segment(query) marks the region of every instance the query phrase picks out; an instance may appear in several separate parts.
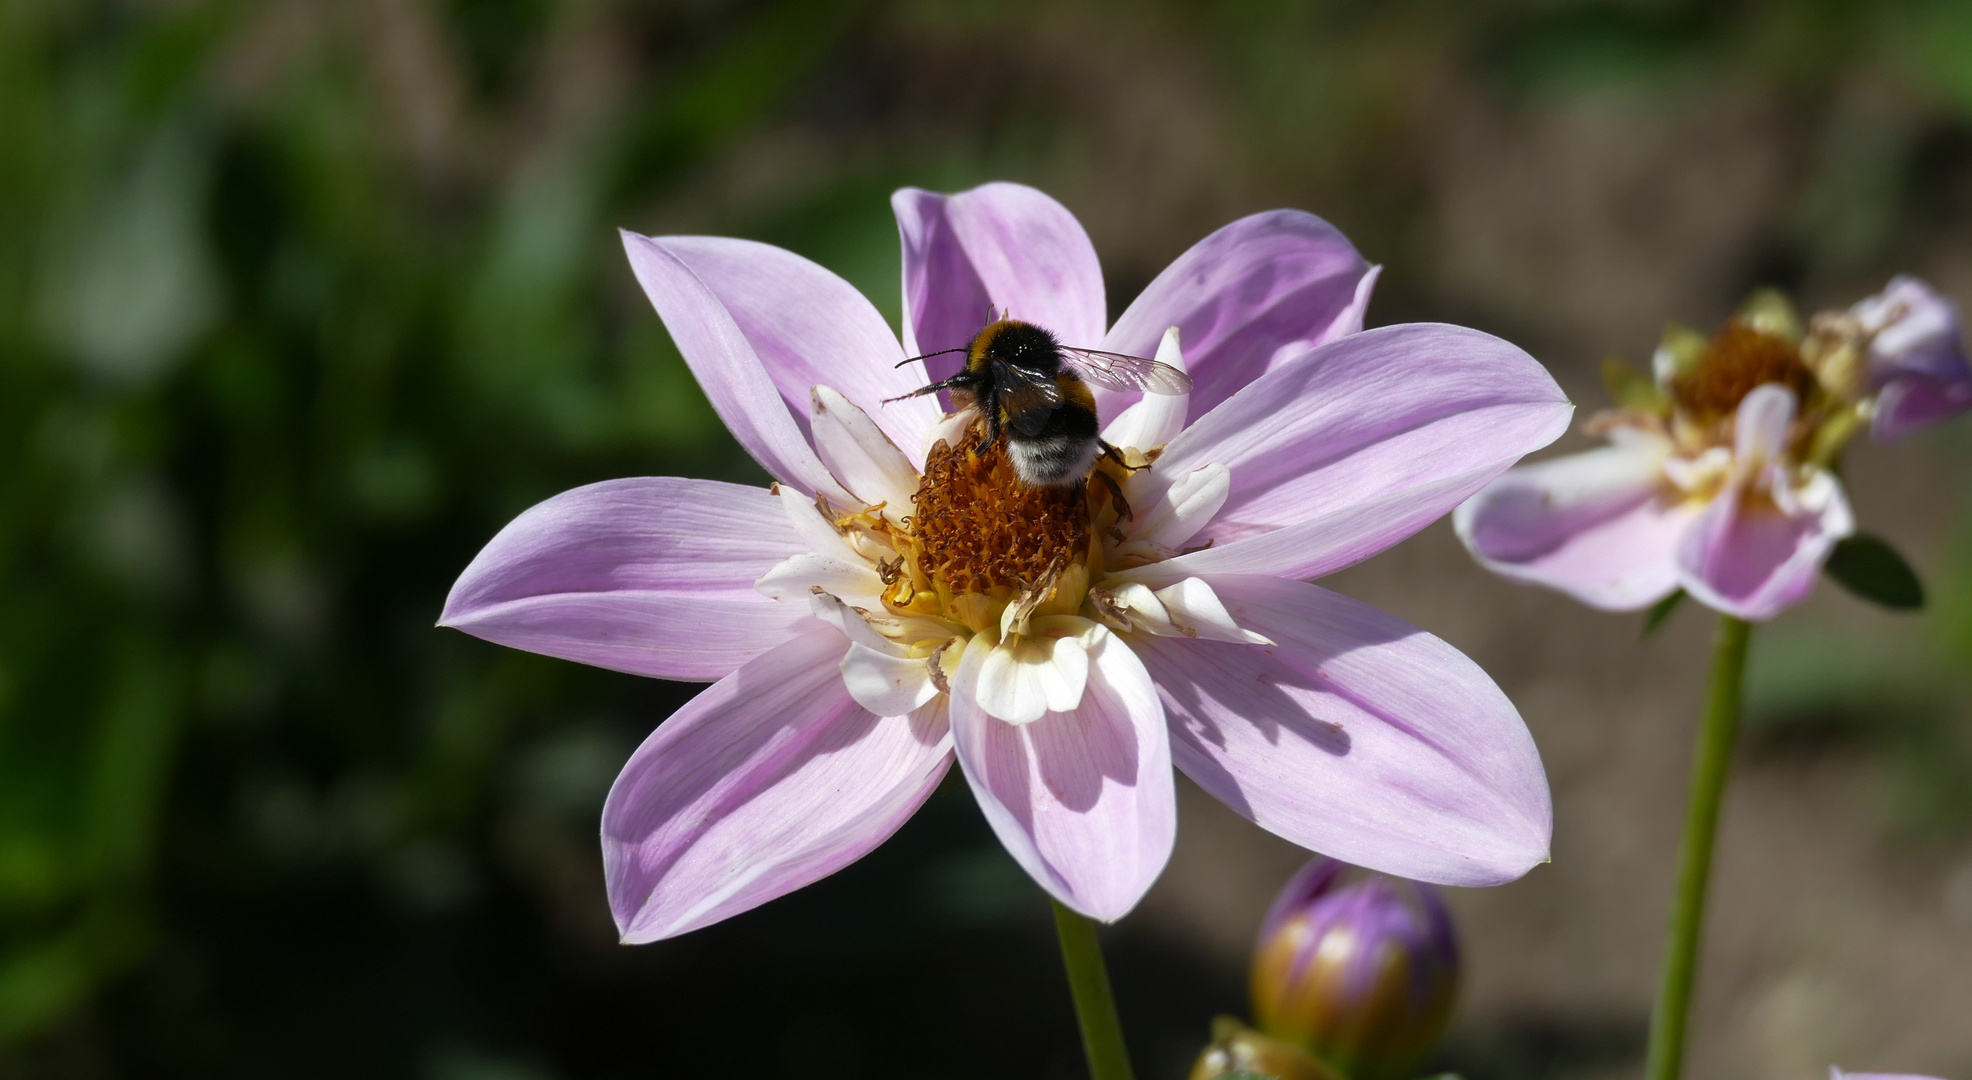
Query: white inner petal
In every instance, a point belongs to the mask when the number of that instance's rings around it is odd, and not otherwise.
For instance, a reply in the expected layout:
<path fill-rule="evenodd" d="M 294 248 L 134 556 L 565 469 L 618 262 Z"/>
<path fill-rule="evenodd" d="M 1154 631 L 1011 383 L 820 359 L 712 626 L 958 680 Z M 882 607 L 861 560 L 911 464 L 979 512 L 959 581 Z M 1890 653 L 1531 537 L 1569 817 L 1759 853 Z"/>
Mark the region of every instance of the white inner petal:
<path fill-rule="evenodd" d="M 1733 463 L 1732 453 L 1723 447 L 1712 447 L 1693 458 L 1667 457 L 1662 464 L 1663 471 L 1673 484 L 1686 493 L 1706 493 L 1720 484 L 1730 475 Z"/>
<path fill-rule="evenodd" d="M 908 657 L 869 647 L 858 641 L 851 644 L 840 666 L 846 689 L 858 704 L 879 716 L 903 716 L 936 697 L 939 691 L 932 678 L 929 659 Z"/>
<path fill-rule="evenodd" d="M 1838 478 L 1826 469 L 1812 468 L 1798 481 L 1776 465 L 1773 470 L 1771 493 L 1776 506 L 1790 517 L 1817 517 L 1828 534 L 1838 538 L 1845 538 L 1853 534 L 1855 526 L 1853 516 Z"/>
<path fill-rule="evenodd" d="M 1174 395 L 1146 394 L 1116 417 L 1103 432 L 1103 438 L 1114 446 L 1149 450 L 1168 443 L 1182 431 L 1189 411 L 1189 393 Z M 1179 329 L 1172 325 L 1165 333 L 1155 356 L 1157 361 L 1182 371 L 1187 370 L 1179 345 Z"/>
<path fill-rule="evenodd" d="M 1088 648 L 1097 647 L 1108 632 L 1098 624 L 1076 616 L 1046 616 L 1032 619 L 1033 633 L 994 644 L 984 635 L 974 636 L 967 649 L 986 649 L 977 683 L 976 700 L 982 710 L 1002 721 L 1015 724 L 1031 723 L 1049 712 L 1071 712 L 1080 705 L 1089 670 Z"/>
<path fill-rule="evenodd" d="M 865 561 L 852 555 L 845 557 L 806 553 L 785 559 L 755 582 L 756 590 L 772 599 L 805 602 L 816 587 L 854 603 L 875 606 L 881 604 L 880 595 L 885 587 L 880 575 Z"/>
<path fill-rule="evenodd" d="M 1113 563 L 1156 561 L 1172 557 L 1216 515 L 1229 496 L 1231 476 L 1228 466 L 1214 462 L 1184 475 L 1140 506 L 1136 494 L 1156 491 L 1157 480 L 1148 476 L 1141 485 L 1125 485 L 1136 520 L 1127 535 L 1128 539 L 1111 553 Z"/>
<path fill-rule="evenodd" d="M 775 485 L 772 490 L 779 498 L 790 524 L 812 553 L 859 561 L 863 558 L 823 515 L 813 499 L 786 487 Z"/>
<path fill-rule="evenodd" d="M 883 504 L 885 516 L 899 522 L 910 509 L 910 498 L 918 487 L 918 474 L 907 457 L 863 411 L 832 388 L 820 384 L 811 389 L 811 430 L 818 455 L 838 481 L 867 505 Z"/>
<path fill-rule="evenodd" d="M 1100 586 L 1092 592 L 1098 609 L 1112 614 L 1122 628 L 1168 637 L 1188 637 L 1242 644 L 1273 645 L 1273 640 L 1240 628 L 1208 582 L 1198 578 L 1189 578 L 1156 591 L 1136 581 Z"/>
<path fill-rule="evenodd" d="M 1735 472 L 1740 480 L 1753 476 L 1769 461 L 1778 460 L 1784 455 L 1788 428 L 1794 418 L 1796 402 L 1793 392 L 1777 384 L 1765 384 L 1751 390 L 1740 403 L 1735 416 Z"/>
<path fill-rule="evenodd" d="M 931 426 L 926 435 L 925 453 L 928 458 L 931 450 L 938 442 L 943 441 L 949 446 L 958 447 L 967 436 L 979 416 L 976 408 L 968 408 L 947 415 Z"/>
<path fill-rule="evenodd" d="M 907 650 L 903 645 L 886 637 L 873 628 L 862 613 L 842 601 L 839 597 L 819 588 L 811 588 L 810 604 L 812 612 L 817 618 L 834 626 L 854 643 L 896 656 L 903 656 Z"/>
<path fill-rule="evenodd" d="M 1188 636 L 1211 640 L 1242 644 L 1275 645 L 1271 639 L 1240 628 L 1208 582 L 1194 576 L 1156 591 L 1156 595 L 1169 615 L 1170 621 Z"/>
<path fill-rule="evenodd" d="M 909 615 L 894 615 L 878 609 L 871 609 L 858 612 L 870 627 L 885 638 L 908 645 L 948 640 L 954 637 L 968 636 L 970 632 L 965 626 L 957 622 L 931 616 Z"/>
<path fill-rule="evenodd" d="M 1119 630 L 1142 630 L 1161 636 L 1176 636 L 1179 632 L 1172 624 L 1168 613 L 1154 591 L 1147 586 L 1136 582 L 1098 586 L 1090 592 L 1096 609 L 1112 617 Z"/>

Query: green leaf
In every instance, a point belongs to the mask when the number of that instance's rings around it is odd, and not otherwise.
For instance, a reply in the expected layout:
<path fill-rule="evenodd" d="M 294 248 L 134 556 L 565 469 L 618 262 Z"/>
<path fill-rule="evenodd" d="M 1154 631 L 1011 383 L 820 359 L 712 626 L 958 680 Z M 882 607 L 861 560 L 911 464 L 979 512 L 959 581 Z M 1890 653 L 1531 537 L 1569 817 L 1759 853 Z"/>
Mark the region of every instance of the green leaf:
<path fill-rule="evenodd" d="M 1647 640 L 1652 637 L 1686 597 L 1684 590 L 1679 588 L 1652 606 L 1647 613 L 1641 635 L 1642 639 Z"/>
<path fill-rule="evenodd" d="M 1885 540 L 1872 535 L 1859 533 L 1839 542 L 1835 547 L 1825 567 L 1826 573 L 1857 596 L 1894 610 L 1916 610 L 1923 607 L 1924 597 L 1921 581 L 1906 561 Z"/>

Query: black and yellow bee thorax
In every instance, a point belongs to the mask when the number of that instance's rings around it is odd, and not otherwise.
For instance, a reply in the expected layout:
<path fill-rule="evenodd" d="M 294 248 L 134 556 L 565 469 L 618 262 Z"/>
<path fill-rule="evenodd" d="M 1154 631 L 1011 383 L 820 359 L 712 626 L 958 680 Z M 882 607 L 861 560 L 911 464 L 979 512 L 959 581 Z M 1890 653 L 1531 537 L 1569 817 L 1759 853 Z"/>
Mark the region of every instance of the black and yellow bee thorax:
<path fill-rule="evenodd" d="M 1013 365 L 1028 371 L 1053 376 L 1061 367 L 1059 344 L 1050 332 L 1036 325 L 1003 318 L 988 325 L 976 336 L 968 350 L 967 369 L 977 375 L 988 375 L 988 365 L 995 361 Z"/>

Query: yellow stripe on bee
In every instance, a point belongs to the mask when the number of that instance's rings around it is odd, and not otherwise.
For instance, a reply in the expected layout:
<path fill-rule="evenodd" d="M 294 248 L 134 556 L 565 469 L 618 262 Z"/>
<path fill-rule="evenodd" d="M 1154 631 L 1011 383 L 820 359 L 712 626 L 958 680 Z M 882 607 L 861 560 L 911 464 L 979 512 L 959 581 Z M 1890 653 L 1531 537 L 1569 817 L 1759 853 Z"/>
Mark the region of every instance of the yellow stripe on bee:
<path fill-rule="evenodd" d="M 967 369 L 975 373 L 983 372 L 987 362 L 988 352 L 993 341 L 999 333 L 1015 324 L 1013 320 L 1001 319 L 988 325 L 974 338 L 969 348 L 967 358 Z"/>

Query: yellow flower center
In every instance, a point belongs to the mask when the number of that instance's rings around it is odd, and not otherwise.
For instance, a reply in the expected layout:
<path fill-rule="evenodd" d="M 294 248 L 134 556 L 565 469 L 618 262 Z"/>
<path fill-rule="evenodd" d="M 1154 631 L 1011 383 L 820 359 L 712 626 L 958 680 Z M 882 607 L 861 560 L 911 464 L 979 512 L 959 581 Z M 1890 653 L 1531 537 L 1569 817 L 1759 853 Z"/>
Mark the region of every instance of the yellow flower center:
<path fill-rule="evenodd" d="M 1092 570 L 1100 566 L 1100 547 L 1092 541 L 1090 500 L 1084 484 L 1039 488 L 1019 482 L 1001 444 L 980 455 L 970 435 L 958 449 L 941 440 L 930 450 L 912 512 L 891 542 L 899 558 L 884 565 L 886 605 L 896 613 L 938 616 L 961 623 L 976 632 L 998 628 L 1001 614 L 1010 602 L 1019 601 L 1021 617 L 1075 613 L 1084 601 Z"/>
<path fill-rule="evenodd" d="M 1816 376 L 1803 361 L 1798 343 L 1736 319 L 1727 323 L 1710 341 L 1692 369 L 1673 377 L 1670 388 L 1675 401 L 1690 418 L 1705 426 L 1731 418 L 1743 397 L 1760 385 L 1776 382 L 1795 392 L 1797 402 L 1805 406 L 1817 384 Z"/>

